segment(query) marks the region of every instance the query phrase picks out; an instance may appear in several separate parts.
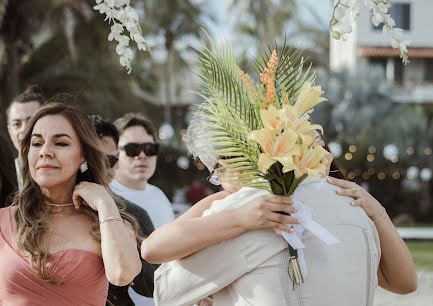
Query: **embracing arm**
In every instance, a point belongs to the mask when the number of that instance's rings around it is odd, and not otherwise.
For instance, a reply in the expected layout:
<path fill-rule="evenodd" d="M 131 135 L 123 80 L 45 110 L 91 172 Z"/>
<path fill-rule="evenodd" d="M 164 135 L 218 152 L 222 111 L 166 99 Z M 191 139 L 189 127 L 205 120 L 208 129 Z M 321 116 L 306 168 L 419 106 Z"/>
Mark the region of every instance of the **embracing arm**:
<path fill-rule="evenodd" d="M 385 289 L 395 293 L 404 294 L 411 293 L 417 289 L 417 276 L 414 263 L 409 250 L 390 219 L 382 205 L 370 194 L 361 187 L 354 183 L 334 178 L 328 178 L 328 182 L 341 188 L 341 191 L 337 191 L 338 194 L 355 198 L 351 205 L 362 207 L 375 225 L 380 239 L 381 255 L 380 263 L 378 269 L 378 281 L 380 286 Z"/>
<path fill-rule="evenodd" d="M 226 192 L 222 192 L 209 196 L 193 206 L 189 211 L 176 220 L 157 229 L 146 239 L 142 242 L 141 251 L 142 258 L 153 263 L 161 263 L 183 258 L 189 255 L 207 247 L 238 236 L 250 230 L 262 228 L 275 228 L 289 232 L 293 230 L 285 226 L 281 223 L 289 223 L 293 224 L 297 222 L 294 218 L 276 213 L 274 211 L 283 211 L 289 213 L 294 212 L 291 199 L 279 196 L 262 196 L 254 199 L 245 205 L 239 208 L 231 210 L 227 210 L 210 215 L 202 217 L 203 212 L 210 207 L 213 201 L 226 197 L 230 193 Z"/>
<path fill-rule="evenodd" d="M 413 292 L 417 289 L 417 276 L 414 264 L 409 250 L 397 231 L 388 215 L 384 210 L 385 216 L 381 219 L 374 223 L 380 238 L 380 243 L 382 254 L 378 271 L 378 281 L 380 286 L 385 289 L 400 294 L 407 294 Z"/>

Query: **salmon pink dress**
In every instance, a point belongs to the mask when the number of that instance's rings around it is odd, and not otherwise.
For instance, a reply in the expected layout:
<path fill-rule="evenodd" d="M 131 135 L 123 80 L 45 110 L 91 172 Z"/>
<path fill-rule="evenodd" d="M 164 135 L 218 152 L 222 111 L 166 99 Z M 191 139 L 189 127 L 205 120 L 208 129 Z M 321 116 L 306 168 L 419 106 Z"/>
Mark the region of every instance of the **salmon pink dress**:
<path fill-rule="evenodd" d="M 102 259 L 97 255 L 86 250 L 74 249 L 68 249 L 54 253 L 50 258 L 47 264 L 47 271 L 54 277 L 63 281 L 63 285 L 54 285 L 41 280 L 31 272 L 29 262 L 16 251 L 13 246 L 13 207 L 0 208 L 0 305 L 26 306 L 33 305 L 105 305 L 108 289 L 108 284 Z"/>

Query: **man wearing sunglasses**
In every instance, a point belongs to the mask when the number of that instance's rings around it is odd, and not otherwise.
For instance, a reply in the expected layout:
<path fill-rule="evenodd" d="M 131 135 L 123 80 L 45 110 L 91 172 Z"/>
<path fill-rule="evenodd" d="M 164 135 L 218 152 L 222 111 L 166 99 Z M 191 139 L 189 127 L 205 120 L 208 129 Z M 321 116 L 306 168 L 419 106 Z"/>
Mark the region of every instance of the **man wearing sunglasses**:
<path fill-rule="evenodd" d="M 163 192 L 157 187 L 148 183 L 148 181 L 153 175 L 156 168 L 158 148 L 156 130 L 151 121 L 145 119 L 143 115 L 134 113 L 129 113 L 118 119 L 114 122 L 119 133 L 119 141 L 118 145 L 119 151 L 119 168 L 116 172 L 115 179 L 111 182 L 110 186 L 113 192 L 138 205 L 144 209 L 148 213 L 155 228 L 159 227 L 174 220 L 174 213 L 170 202 Z M 154 305 L 153 301 L 146 300 L 141 296 L 139 301 L 133 298 L 136 305 Z"/>
<path fill-rule="evenodd" d="M 153 295 L 153 280 L 154 272 L 158 267 L 158 265 L 154 265 L 142 260 L 142 269 L 139 275 L 133 281 L 130 285 L 120 287 L 110 284 L 107 300 L 109 301 L 108 305 L 130 306 L 134 305 L 146 305 L 140 302 L 147 297 L 151 298 Z M 119 135 L 117 130 L 113 123 L 98 115 L 92 115 L 90 118 L 101 141 L 101 147 L 106 155 L 106 163 L 111 180 L 113 179 L 119 167 L 118 162 L 118 145 Z M 125 211 L 135 217 L 140 228 L 140 235 L 144 237 L 149 236 L 154 229 L 153 225 L 146 211 L 139 206 L 120 197 L 115 201 L 121 200 L 125 207 Z M 149 299 L 151 303 L 153 300 Z"/>
<path fill-rule="evenodd" d="M 119 133 L 119 168 L 111 185 L 113 191 L 140 206 L 147 211 L 155 228 L 159 227 L 174 220 L 173 210 L 168 199 L 162 191 L 157 187 L 148 183 L 148 181 L 153 175 L 156 168 L 158 148 L 156 130 L 151 122 L 143 117 L 141 114 L 129 113 L 116 120 L 115 123 Z"/>

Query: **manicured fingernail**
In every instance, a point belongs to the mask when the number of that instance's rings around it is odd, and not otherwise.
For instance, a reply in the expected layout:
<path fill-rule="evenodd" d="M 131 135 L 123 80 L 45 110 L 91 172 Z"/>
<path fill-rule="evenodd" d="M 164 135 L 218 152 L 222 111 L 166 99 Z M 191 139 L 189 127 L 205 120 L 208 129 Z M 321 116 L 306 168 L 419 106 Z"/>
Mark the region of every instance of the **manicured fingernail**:
<path fill-rule="evenodd" d="M 341 194 L 341 190 L 336 190 L 336 192 L 337 194 Z"/>
<path fill-rule="evenodd" d="M 289 228 L 289 232 L 292 233 L 296 232 L 295 231 L 293 228 Z"/>
<path fill-rule="evenodd" d="M 297 224 L 301 224 L 302 222 L 302 220 L 298 219 L 297 222 Z"/>
<path fill-rule="evenodd" d="M 354 206 L 356 204 L 354 202 L 350 202 L 350 205 Z"/>
<path fill-rule="evenodd" d="M 330 182 L 332 182 L 332 178 L 331 177 L 327 177 L 327 181 Z"/>

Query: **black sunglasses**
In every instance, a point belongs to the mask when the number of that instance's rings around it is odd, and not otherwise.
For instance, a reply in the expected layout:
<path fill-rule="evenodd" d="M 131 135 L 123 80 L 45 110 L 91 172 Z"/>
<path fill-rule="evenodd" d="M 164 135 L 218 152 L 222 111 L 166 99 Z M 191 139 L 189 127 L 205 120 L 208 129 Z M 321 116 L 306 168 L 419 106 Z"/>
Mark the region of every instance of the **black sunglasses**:
<path fill-rule="evenodd" d="M 134 157 L 139 155 L 142 151 L 144 152 L 146 156 L 154 156 L 158 154 L 159 144 L 151 143 L 144 143 L 140 144 L 136 143 L 129 143 L 127 144 L 118 148 L 121 150 L 125 150 L 126 155 L 130 157 Z"/>
<path fill-rule="evenodd" d="M 110 169 L 114 167 L 118 161 L 118 156 L 112 155 L 107 154 L 106 157 L 106 165 L 108 169 Z"/>

